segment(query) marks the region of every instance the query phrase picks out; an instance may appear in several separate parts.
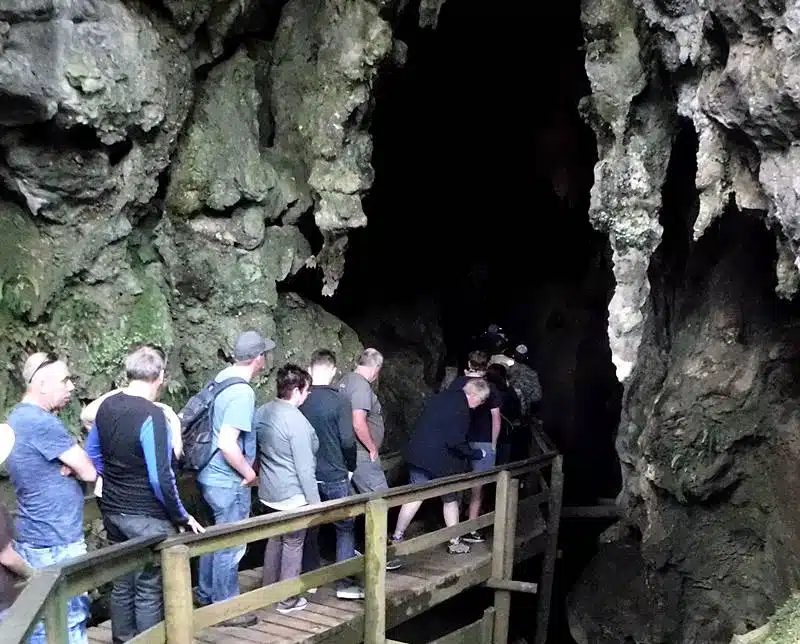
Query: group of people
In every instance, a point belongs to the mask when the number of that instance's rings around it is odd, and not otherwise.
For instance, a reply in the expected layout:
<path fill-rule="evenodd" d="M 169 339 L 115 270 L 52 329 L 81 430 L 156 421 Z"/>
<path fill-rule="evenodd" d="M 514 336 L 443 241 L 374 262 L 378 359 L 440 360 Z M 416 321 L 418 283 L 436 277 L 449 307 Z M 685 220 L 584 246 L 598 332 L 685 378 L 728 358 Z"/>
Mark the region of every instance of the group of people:
<path fill-rule="evenodd" d="M 0 450 L 18 498 L 14 529 L 6 510 L 0 513 L 0 620 L 33 569 L 63 562 L 87 552 L 83 532 L 83 483 L 93 483 L 109 541 L 116 543 L 143 536 L 205 531 L 183 505 L 175 479 L 183 449 L 180 415 L 157 401 L 165 380 L 166 357 L 160 348 L 146 344 L 132 351 L 125 360 L 126 386 L 109 392 L 85 407 L 80 418 L 90 431 L 84 451 L 56 415 L 69 401 L 74 388 L 67 364 L 56 355 L 38 352 L 27 359 L 22 372 L 27 391 L 0 428 Z M 244 520 L 251 514 L 253 486 L 265 512 L 289 511 L 310 504 L 389 489 L 379 456 L 385 433 L 382 408 L 373 387 L 383 365 L 383 355 L 371 347 L 362 352 L 353 371 L 337 380 L 338 365 L 333 351 L 316 350 L 306 368 L 289 362 L 276 370 L 276 398 L 256 410 L 252 380 L 272 365 L 275 343 L 253 330 L 240 334 L 233 349 L 233 364 L 218 373 L 213 382 L 226 384 L 213 399 L 210 415 L 214 452 L 197 474 L 197 483 L 217 525 Z M 466 372 L 428 402 L 408 445 L 407 460 L 412 485 L 472 469 L 480 471 L 494 467 L 502 446 L 502 429 L 509 413 L 502 365 L 489 365 L 489 355 L 479 351 L 471 353 Z M 115 580 L 110 600 L 113 642 L 124 642 L 164 619 L 160 569 L 150 566 Z M 300 575 L 321 565 L 317 530 L 291 532 L 267 541 L 262 576 L 265 585 Z M 239 595 L 238 568 L 246 548 L 242 546 L 200 557 L 194 604 L 201 607 Z M 69 644 L 87 643 L 88 599 L 85 595 L 68 600 Z M 335 522 L 337 562 L 357 556 L 354 521 Z M 413 503 L 402 506 L 391 540 L 400 541 L 421 504 Z M 336 595 L 343 599 L 363 599 L 364 589 L 356 578 L 338 581 Z M 450 526 L 460 521 L 459 497 L 452 495 L 443 498 L 445 523 Z M 469 551 L 469 543 L 484 541 L 479 533 L 450 541 L 448 550 L 455 555 Z M 284 614 L 304 609 L 308 600 L 298 595 L 280 602 L 276 608 Z M 482 499 L 479 487 L 473 489 L 467 514 L 471 520 L 480 514 Z M 223 621 L 224 626 L 250 626 L 257 620 L 250 614 Z M 30 638 L 34 644 L 46 641 L 41 623 Z M 402 565 L 397 560 L 386 563 L 390 571 Z"/>

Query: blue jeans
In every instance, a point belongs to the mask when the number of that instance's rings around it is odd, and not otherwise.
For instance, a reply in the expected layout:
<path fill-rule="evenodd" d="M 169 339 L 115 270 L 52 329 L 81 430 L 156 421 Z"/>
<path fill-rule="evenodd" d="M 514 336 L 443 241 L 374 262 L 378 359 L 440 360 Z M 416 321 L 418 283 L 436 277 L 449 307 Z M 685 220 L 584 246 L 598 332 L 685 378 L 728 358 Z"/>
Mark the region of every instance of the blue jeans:
<path fill-rule="evenodd" d="M 238 566 L 246 551 L 246 545 L 216 552 L 200 557 L 196 598 L 199 603 L 205 605 L 226 600 L 239 595 Z M 201 490 L 204 498 L 214 514 L 215 525 L 219 525 L 239 521 L 249 517 L 251 508 L 251 488 L 238 485 L 228 488 L 200 484 Z"/>
<path fill-rule="evenodd" d="M 85 554 L 87 550 L 85 542 L 81 540 L 67 545 L 55 546 L 45 548 L 35 547 L 19 542 L 14 542 L 14 548 L 24 561 L 34 568 L 41 568 L 62 563 Z M 87 593 L 68 599 L 67 608 L 68 644 L 88 644 L 87 623 L 89 615 L 89 601 Z M 30 644 L 46 644 L 46 636 L 43 623 L 38 623 L 29 640 Z"/>

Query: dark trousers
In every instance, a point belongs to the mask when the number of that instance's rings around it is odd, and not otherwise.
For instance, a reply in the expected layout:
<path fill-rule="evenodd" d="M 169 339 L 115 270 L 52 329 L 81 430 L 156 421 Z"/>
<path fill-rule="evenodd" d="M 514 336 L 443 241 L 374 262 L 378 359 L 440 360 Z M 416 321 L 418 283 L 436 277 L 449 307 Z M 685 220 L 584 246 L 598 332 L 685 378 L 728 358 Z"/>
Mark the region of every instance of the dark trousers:
<path fill-rule="evenodd" d="M 160 568 L 150 564 L 143 569 L 120 577 L 114 580 L 111 601 L 112 643 L 119 644 L 126 642 L 145 630 L 163 620 L 162 578 Z M 137 537 L 174 534 L 178 532 L 170 521 L 144 516 L 108 513 L 102 516 L 109 540 L 113 543 L 120 543 Z"/>

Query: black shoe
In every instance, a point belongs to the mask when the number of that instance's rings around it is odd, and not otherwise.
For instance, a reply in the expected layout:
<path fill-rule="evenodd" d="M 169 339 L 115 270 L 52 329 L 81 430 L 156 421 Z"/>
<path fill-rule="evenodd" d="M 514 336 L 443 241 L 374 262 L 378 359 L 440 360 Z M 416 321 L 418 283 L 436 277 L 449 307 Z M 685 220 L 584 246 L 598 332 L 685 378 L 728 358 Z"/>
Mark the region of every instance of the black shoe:
<path fill-rule="evenodd" d="M 258 622 L 258 618 L 253 615 L 246 614 L 239 616 L 224 621 L 216 625 L 218 626 L 225 627 L 239 627 L 246 628 L 254 625 Z"/>

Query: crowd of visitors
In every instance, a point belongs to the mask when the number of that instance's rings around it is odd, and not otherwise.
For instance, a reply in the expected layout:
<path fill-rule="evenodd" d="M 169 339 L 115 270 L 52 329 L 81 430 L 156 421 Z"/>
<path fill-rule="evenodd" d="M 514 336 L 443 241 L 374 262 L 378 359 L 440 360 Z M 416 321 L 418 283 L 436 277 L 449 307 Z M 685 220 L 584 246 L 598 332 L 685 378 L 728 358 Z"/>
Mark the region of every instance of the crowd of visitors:
<path fill-rule="evenodd" d="M 176 473 L 182 468 L 196 471 L 196 482 L 216 526 L 248 519 L 253 508 L 253 487 L 262 512 L 284 512 L 358 493 L 381 492 L 389 488 L 380 455 L 385 433 L 383 409 L 374 389 L 385 358 L 373 347 L 362 351 L 353 370 L 339 378 L 336 354 L 319 348 L 304 367 L 289 362 L 275 370 L 275 399 L 257 408 L 253 381 L 273 367 L 275 343 L 254 330 L 240 334 L 233 349 L 233 361 L 178 413 L 158 400 L 165 382 L 167 356 L 157 346 L 145 345 L 132 350 L 125 360 L 126 385 L 98 398 L 83 409 L 80 419 L 89 433 L 83 448 L 57 415 L 69 402 L 75 387 L 66 361 L 52 353 L 34 353 L 22 365 L 25 394 L 0 427 L 0 463 L 5 462 L 17 499 L 16 520 L 0 505 L 0 621 L 35 569 L 65 562 L 86 553 L 83 522 L 84 484 L 92 484 L 109 542 L 120 543 L 136 537 L 206 531 L 187 510 L 178 489 Z M 411 485 L 467 471 L 484 471 L 509 458 L 510 436 L 520 410 L 502 365 L 490 364 L 487 352 L 473 351 L 464 374 L 428 401 L 409 441 L 406 457 Z M 148 566 L 114 580 L 110 605 L 113 643 L 125 642 L 164 619 L 160 568 Z M 322 565 L 316 527 L 269 539 L 264 550 L 263 585 L 293 578 Z M 194 600 L 197 607 L 224 601 L 239 594 L 238 569 L 246 548 L 239 546 L 200 557 Z M 69 644 L 87 644 L 88 596 L 82 595 L 68 600 L 67 623 Z M 347 519 L 335 523 L 335 558 L 338 563 L 358 555 L 354 521 Z M 391 541 L 401 541 L 422 502 L 401 507 Z M 338 598 L 349 600 L 364 599 L 364 589 L 359 579 L 342 579 L 335 585 Z M 445 525 L 457 525 L 461 516 L 460 496 L 451 493 L 442 498 Z M 449 554 L 464 554 L 484 538 L 476 531 L 446 544 Z M 284 614 L 305 609 L 308 599 L 299 595 L 280 602 L 275 609 Z M 482 489 L 473 488 L 466 515 L 471 520 L 481 513 Z M 222 626 L 249 626 L 257 620 L 252 614 L 223 621 Z M 37 625 L 30 640 L 35 644 L 46 642 L 43 624 Z M 399 568 L 401 561 L 389 560 L 387 570 Z M 206 418 L 206 425 L 195 424 L 195 418 Z"/>

